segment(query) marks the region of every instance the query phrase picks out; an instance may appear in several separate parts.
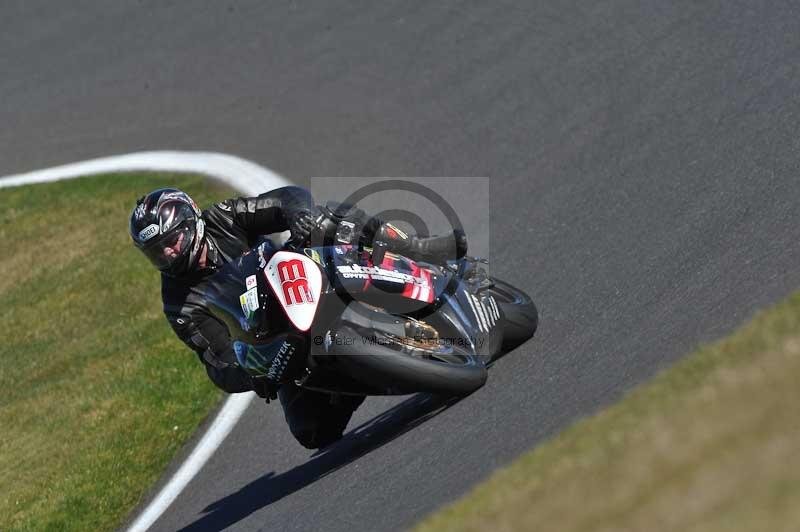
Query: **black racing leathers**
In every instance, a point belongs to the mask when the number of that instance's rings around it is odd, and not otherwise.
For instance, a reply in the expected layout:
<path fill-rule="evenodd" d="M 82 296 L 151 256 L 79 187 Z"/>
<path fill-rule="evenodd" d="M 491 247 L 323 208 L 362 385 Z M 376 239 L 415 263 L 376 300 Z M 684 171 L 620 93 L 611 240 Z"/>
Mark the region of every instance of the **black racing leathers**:
<path fill-rule="evenodd" d="M 245 392 L 254 388 L 248 373 L 234 365 L 235 358 L 229 334 L 225 325 L 213 316 L 207 306 L 205 295 L 207 280 L 220 266 L 236 258 L 257 245 L 264 235 L 281 232 L 289 229 L 289 222 L 296 213 L 304 209 L 313 210 L 314 204 L 311 195 L 306 189 L 294 186 L 287 186 L 253 197 L 236 198 L 217 203 L 202 213 L 209 249 L 208 254 L 209 266 L 204 270 L 179 278 L 162 275 L 162 296 L 165 315 L 178 337 L 197 353 L 212 381 L 227 393 Z"/>

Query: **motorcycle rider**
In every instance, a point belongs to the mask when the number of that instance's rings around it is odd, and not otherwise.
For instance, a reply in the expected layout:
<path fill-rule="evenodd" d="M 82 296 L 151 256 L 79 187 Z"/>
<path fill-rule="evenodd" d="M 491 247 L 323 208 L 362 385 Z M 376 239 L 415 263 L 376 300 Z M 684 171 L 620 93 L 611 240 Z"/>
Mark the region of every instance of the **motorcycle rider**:
<path fill-rule="evenodd" d="M 214 384 L 228 393 L 254 391 L 263 398 L 279 398 L 291 432 L 302 445 L 311 449 L 322 448 L 339 439 L 356 408 L 363 402 L 364 397 L 339 396 L 302 389 L 280 375 L 266 376 L 259 368 L 243 367 L 238 363 L 227 327 L 209 311 L 204 295 L 209 277 L 222 266 L 249 251 L 268 235 L 289 230 L 293 240 L 304 241 L 314 229 L 322 213 L 336 217 L 360 217 L 366 244 L 379 239 L 387 244 L 387 248 L 413 258 L 437 261 L 466 254 L 466 239 L 461 231 L 442 237 L 420 238 L 407 235 L 392 225 L 373 218 L 365 219 L 363 211 L 345 206 L 331 210 L 315 206 L 309 190 L 295 186 L 286 186 L 252 197 L 233 198 L 215 204 L 202 212 L 187 194 L 177 189 L 167 188 L 155 190 L 139 199 L 131 214 L 129 231 L 134 244 L 161 272 L 163 310 L 176 335 L 197 354 Z M 289 353 L 293 360 L 303 361 L 309 347 L 303 335 L 287 333 L 270 344 L 267 350 L 275 355 Z"/>

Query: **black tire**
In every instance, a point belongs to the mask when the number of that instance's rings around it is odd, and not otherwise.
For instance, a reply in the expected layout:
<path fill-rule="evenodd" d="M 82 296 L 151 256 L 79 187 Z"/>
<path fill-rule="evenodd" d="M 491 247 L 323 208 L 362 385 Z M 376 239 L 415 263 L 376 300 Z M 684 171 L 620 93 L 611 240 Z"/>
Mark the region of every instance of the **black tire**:
<path fill-rule="evenodd" d="M 453 363 L 410 355 L 382 344 L 362 341 L 363 335 L 351 327 L 342 325 L 337 332 L 337 338 L 342 339 L 356 339 L 349 346 L 347 341 L 336 341 L 332 351 L 337 356 L 337 365 L 349 375 L 365 383 L 383 388 L 387 394 L 403 394 L 423 392 L 452 395 L 468 395 L 483 386 L 487 378 L 487 370 L 477 357 L 461 352 L 463 363 Z"/>
<path fill-rule="evenodd" d="M 487 289 L 494 297 L 504 316 L 499 324 L 501 328 L 503 337 L 500 356 L 517 347 L 532 337 L 538 328 L 538 310 L 529 296 L 524 292 L 501 280 L 493 279 L 495 285 Z"/>

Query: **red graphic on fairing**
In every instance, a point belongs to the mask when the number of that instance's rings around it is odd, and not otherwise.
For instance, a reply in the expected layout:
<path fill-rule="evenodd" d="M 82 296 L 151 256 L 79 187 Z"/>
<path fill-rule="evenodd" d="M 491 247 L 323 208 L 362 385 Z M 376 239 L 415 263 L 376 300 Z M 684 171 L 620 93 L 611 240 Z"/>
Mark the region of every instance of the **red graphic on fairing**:
<path fill-rule="evenodd" d="M 316 312 L 322 287 L 322 279 L 320 270 L 315 262 L 304 255 L 287 251 L 279 251 L 271 257 L 263 271 L 266 278 L 272 290 L 289 319 L 298 330 L 306 331 L 310 328 Z"/>
<path fill-rule="evenodd" d="M 283 292 L 286 306 L 295 304 L 314 303 L 314 298 L 308 286 L 308 282 L 303 263 L 299 258 L 277 263 L 277 269 Z"/>
<path fill-rule="evenodd" d="M 432 284 L 431 275 L 429 270 L 421 268 L 412 262 L 411 265 L 411 275 L 422 280 L 422 283 L 406 283 L 402 295 L 408 298 L 426 302 L 432 304 L 434 297 L 434 292 Z"/>
<path fill-rule="evenodd" d="M 428 303 L 432 303 L 434 299 L 434 289 L 430 270 L 418 266 L 413 260 L 387 253 L 381 262 L 380 267 L 391 271 L 403 270 L 402 276 L 408 279 L 404 284 L 402 296 Z M 365 290 L 369 285 L 371 279 L 368 278 L 365 285 Z"/>

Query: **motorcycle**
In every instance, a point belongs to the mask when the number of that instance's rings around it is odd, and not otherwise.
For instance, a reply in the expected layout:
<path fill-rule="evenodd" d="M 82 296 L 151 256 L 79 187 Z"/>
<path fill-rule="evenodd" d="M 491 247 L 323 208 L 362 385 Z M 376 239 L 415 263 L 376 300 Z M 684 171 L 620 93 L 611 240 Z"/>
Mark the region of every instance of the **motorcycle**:
<path fill-rule="evenodd" d="M 240 258 L 227 264 L 211 279 L 208 297 L 213 313 L 228 326 L 240 365 L 283 334 L 303 338 L 306 348 L 288 375 L 300 387 L 336 394 L 369 395 L 396 395 L 424 392 L 451 395 L 467 395 L 485 384 L 489 365 L 533 336 L 538 324 L 538 311 L 528 294 L 486 273 L 483 260 L 468 256 L 441 264 L 421 262 L 388 251 L 384 242 L 373 242 L 371 248 L 352 236 L 353 224 L 332 222 L 321 215 L 318 226 L 323 236 L 304 242 L 288 242 L 279 248 L 267 240 Z M 265 373 L 288 364 L 282 350 Z"/>

